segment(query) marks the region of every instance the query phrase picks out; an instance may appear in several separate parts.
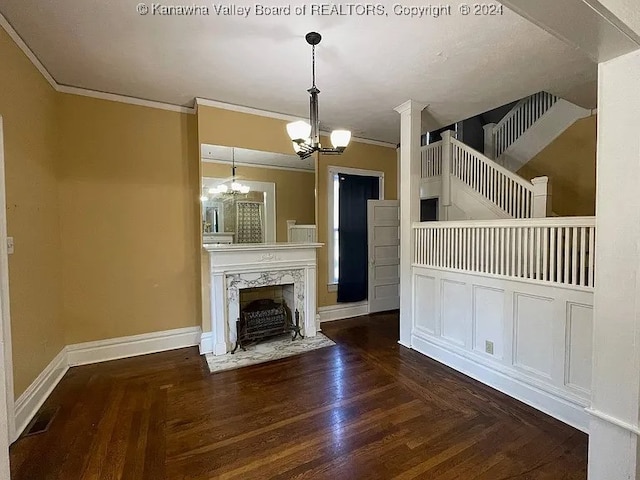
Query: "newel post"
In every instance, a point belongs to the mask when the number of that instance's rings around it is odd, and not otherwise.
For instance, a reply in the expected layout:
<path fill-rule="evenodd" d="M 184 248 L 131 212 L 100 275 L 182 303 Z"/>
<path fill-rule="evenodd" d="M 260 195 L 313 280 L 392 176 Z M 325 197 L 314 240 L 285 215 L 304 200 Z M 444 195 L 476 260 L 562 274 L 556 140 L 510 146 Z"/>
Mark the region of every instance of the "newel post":
<path fill-rule="evenodd" d="M 412 228 L 413 223 L 419 221 L 420 198 L 419 193 L 421 170 L 420 141 L 422 117 L 422 111 L 426 105 L 415 101 L 410 100 L 395 108 L 401 116 L 400 158 L 399 165 L 400 188 L 398 192 L 400 204 L 400 344 L 411 348 L 411 337 L 413 328 L 412 269 L 412 263 L 415 244 Z"/>
<path fill-rule="evenodd" d="M 495 140 L 494 133 L 495 123 L 489 123 L 483 126 L 484 132 L 484 155 L 490 159 L 495 160 Z"/>
<path fill-rule="evenodd" d="M 551 185 L 547 176 L 543 176 L 541 177 L 537 177 L 531 180 L 533 187 L 532 218 L 537 218 L 548 217 L 552 215 L 552 192 Z"/>
<path fill-rule="evenodd" d="M 451 180 L 452 148 L 452 141 L 451 141 L 454 131 L 448 130 L 443 132 L 442 133 L 442 176 L 441 174 L 442 181 L 441 202 L 445 216 L 444 220 L 448 220 L 448 208 L 451 204 Z"/>

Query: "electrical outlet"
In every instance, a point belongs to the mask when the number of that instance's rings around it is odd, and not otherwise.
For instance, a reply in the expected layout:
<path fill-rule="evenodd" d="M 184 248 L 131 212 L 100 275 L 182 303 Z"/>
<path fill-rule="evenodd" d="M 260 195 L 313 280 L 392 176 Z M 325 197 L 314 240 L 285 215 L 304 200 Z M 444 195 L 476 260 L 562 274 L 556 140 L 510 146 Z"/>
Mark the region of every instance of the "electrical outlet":
<path fill-rule="evenodd" d="M 13 254 L 14 252 L 14 238 L 12 237 L 7 237 L 7 246 L 8 254 Z"/>
<path fill-rule="evenodd" d="M 493 355 L 494 353 L 494 345 L 492 341 L 486 340 L 485 343 L 485 350 L 487 354 Z"/>

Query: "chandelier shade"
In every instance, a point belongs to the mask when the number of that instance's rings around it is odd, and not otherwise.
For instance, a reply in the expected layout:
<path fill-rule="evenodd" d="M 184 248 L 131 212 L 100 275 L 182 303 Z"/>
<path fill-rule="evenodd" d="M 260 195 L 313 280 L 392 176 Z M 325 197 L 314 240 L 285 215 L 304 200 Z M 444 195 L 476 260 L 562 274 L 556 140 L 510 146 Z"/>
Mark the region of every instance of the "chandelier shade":
<path fill-rule="evenodd" d="M 320 124 L 318 116 L 318 95 L 320 91 L 317 87 L 315 81 L 315 46 L 320 43 L 322 36 L 316 32 L 310 32 L 305 36 L 306 42 L 312 46 L 312 87 L 307 91 L 310 95 L 310 112 L 309 123 L 301 120 L 287 124 L 286 128 L 287 132 L 293 143 L 293 150 L 303 159 L 307 158 L 316 152 L 327 154 L 341 154 L 349 144 L 351 137 L 351 132 L 346 130 L 334 130 L 331 134 L 331 141 L 333 148 L 322 147 L 319 136 L 320 132 Z"/>
<path fill-rule="evenodd" d="M 311 125 L 304 121 L 298 121 L 287 124 L 287 132 L 290 137 L 294 142 L 298 143 L 307 141 L 310 137 L 312 128 Z"/>
<path fill-rule="evenodd" d="M 350 141 L 351 137 L 351 132 L 347 130 L 334 130 L 331 134 L 331 142 L 334 148 L 338 149 L 339 148 L 343 149 L 347 147 Z"/>

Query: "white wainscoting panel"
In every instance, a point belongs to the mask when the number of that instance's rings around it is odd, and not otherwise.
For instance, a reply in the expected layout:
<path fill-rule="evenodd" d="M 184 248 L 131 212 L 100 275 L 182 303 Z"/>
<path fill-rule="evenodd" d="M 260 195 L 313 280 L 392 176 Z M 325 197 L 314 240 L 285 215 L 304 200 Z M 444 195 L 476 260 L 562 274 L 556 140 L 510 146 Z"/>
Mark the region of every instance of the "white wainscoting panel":
<path fill-rule="evenodd" d="M 493 342 L 493 352 L 492 356 L 498 359 L 502 359 L 504 354 L 504 343 L 503 339 L 504 323 L 504 290 L 475 285 L 473 287 L 473 347 L 475 351 L 492 355 L 486 351 L 486 342 Z"/>
<path fill-rule="evenodd" d="M 471 332 L 469 318 L 470 318 L 468 305 L 469 299 L 466 294 L 467 286 L 462 282 L 441 279 L 441 304 L 442 336 L 448 340 L 463 347 L 466 343 L 467 333 Z"/>
<path fill-rule="evenodd" d="M 554 319 L 552 313 L 552 298 L 544 297 L 517 292 L 514 298 L 515 339 L 514 344 L 514 365 L 517 367 L 551 380 L 552 375 L 554 355 L 553 348 L 553 325 Z"/>
<path fill-rule="evenodd" d="M 566 364 L 565 381 L 567 386 L 577 389 L 588 395 L 590 390 L 591 380 L 592 339 L 593 329 L 592 318 L 593 320 L 593 306 L 580 304 L 569 302 L 567 308 L 566 359 Z"/>
<path fill-rule="evenodd" d="M 414 292 L 414 321 L 415 328 L 429 334 L 435 335 L 438 331 L 438 327 L 436 305 L 435 277 L 431 276 L 416 274 L 414 278 L 414 284 L 415 292 L 420 292 L 419 295 Z"/>
<path fill-rule="evenodd" d="M 583 431 L 588 432 L 589 416 L 584 409 L 590 405 L 591 340 L 593 291 L 555 285 L 537 284 L 475 273 L 461 273 L 439 268 L 413 266 L 414 313 L 411 343 L 412 348 L 563 421 Z M 493 342 L 494 355 L 486 352 L 486 341 Z"/>

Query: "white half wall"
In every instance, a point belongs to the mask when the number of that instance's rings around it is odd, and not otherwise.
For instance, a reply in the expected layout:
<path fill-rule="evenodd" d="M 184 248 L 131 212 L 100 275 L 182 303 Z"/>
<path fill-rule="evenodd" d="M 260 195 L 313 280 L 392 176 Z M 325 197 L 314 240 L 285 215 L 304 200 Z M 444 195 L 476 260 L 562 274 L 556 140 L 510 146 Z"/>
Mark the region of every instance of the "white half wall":
<path fill-rule="evenodd" d="M 510 171 L 515 172 L 532 159 L 576 121 L 591 115 L 591 111 L 578 106 L 563 99 L 560 99 L 546 112 L 503 153 L 497 161 Z"/>
<path fill-rule="evenodd" d="M 591 344 L 593 317 L 593 293 L 585 289 L 581 290 L 481 275 L 460 273 L 438 269 L 413 266 L 414 312 L 412 330 L 412 348 L 471 377 L 507 394 L 583 431 L 588 432 L 589 417 L 585 409 L 590 403 L 591 365 Z"/>

